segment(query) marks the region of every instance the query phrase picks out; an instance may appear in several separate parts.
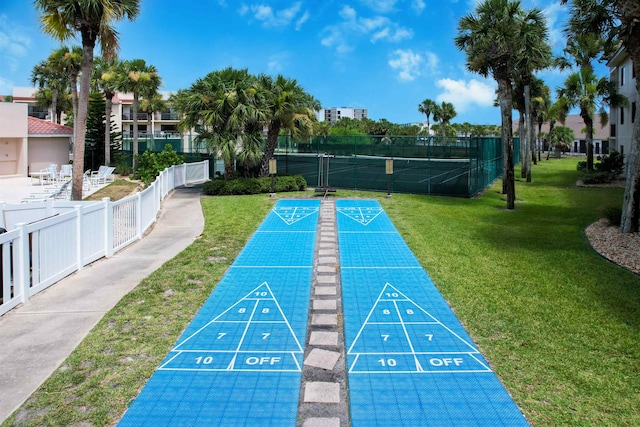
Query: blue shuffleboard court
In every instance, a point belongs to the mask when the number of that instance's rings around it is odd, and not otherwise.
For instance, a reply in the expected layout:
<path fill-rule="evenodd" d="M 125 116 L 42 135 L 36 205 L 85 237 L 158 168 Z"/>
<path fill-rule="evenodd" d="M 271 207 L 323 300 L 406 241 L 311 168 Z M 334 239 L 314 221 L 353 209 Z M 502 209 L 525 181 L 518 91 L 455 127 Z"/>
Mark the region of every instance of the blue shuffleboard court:
<path fill-rule="evenodd" d="M 282 200 L 277 203 L 239 255 L 172 349 L 120 421 L 119 426 L 251 426 L 260 425 L 295 426 L 297 414 L 312 274 L 315 242 L 320 203 L 314 200 Z"/>
<path fill-rule="evenodd" d="M 341 273 L 351 417 L 353 426 L 528 426 L 522 414 L 391 222 L 377 201 L 365 200 L 338 200 L 336 204 Z"/>

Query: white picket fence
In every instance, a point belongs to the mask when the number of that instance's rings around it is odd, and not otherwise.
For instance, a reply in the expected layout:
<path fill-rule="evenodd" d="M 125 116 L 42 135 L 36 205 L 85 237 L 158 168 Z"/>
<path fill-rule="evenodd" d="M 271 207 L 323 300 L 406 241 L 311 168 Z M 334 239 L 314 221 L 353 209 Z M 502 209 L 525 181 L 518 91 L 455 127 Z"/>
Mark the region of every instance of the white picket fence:
<path fill-rule="evenodd" d="M 102 257 L 109 257 L 133 242 L 142 238 L 144 234 L 155 222 L 163 200 L 173 189 L 188 184 L 200 183 L 209 180 L 209 161 L 172 166 L 163 171 L 149 187 L 133 196 L 114 202 L 106 198 L 99 202 L 61 201 L 50 199 L 45 202 L 21 204 L 0 204 L 0 226 L 9 231 L 0 235 L 0 316 L 20 304 L 27 303 L 29 298 L 67 276 Z"/>

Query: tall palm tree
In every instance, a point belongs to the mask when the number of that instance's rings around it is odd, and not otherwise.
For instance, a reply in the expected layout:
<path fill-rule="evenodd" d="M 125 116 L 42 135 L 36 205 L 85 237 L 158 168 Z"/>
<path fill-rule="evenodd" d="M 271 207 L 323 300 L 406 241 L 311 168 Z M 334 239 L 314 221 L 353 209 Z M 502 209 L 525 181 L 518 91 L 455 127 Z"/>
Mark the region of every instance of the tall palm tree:
<path fill-rule="evenodd" d="M 522 80 L 524 92 L 524 99 L 526 126 L 527 132 L 525 136 L 524 145 L 524 150 L 525 156 L 521 159 L 524 172 L 527 182 L 531 182 L 531 159 L 528 152 L 532 151 L 534 132 L 533 123 L 531 113 L 531 90 L 534 83 L 539 87 L 539 79 L 536 80 L 534 73 L 551 65 L 551 48 L 548 42 L 548 32 L 545 19 L 540 9 L 534 9 L 529 12 L 519 27 L 518 34 L 522 44 L 521 49 L 516 66 L 516 72 Z M 544 22 L 544 26 L 539 24 Z"/>
<path fill-rule="evenodd" d="M 579 108 L 581 116 L 585 124 L 586 129 L 587 159 L 587 171 L 593 170 L 593 122 L 596 111 L 600 111 L 600 121 L 602 126 L 606 125 L 608 121 L 608 115 L 604 109 L 604 106 L 611 106 L 615 107 L 624 102 L 621 96 L 617 92 L 614 84 L 604 77 L 599 79 L 590 68 L 586 67 L 568 75 L 564 83 L 564 86 L 558 89 L 558 95 L 563 101 L 565 108 Z"/>
<path fill-rule="evenodd" d="M 156 69 L 153 65 L 147 65 L 143 59 L 135 59 L 121 62 L 121 71 L 119 72 L 120 80 L 118 83 L 118 90 L 122 92 L 133 93 L 132 113 L 133 117 L 133 170 L 137 170 L 138 140 L 138 114 L 140 97 L 145 97 L 157 92 L 161 84 L 161 80 Z"/>
<path fill-rule="evenodd" d="M 51 103 L 46 107 L 50 106 L 52 111 L 51 120 L 54 124 L 58 122 L 58 100 L 59 94 L 64 94 L 67 90 L 69 85 L 68 81 L 68 77 L 60 67 L 49 58 L 35 65 L 32 71 L 31 78 L 32 84 L 36 85 L 41 90 L 46 88 L 51 91 Z"/>
<path fill-rule="evenodd" d="M 76 140 L 74 144 L 74 163 L 72 183 L 72 200 L 82 200 L 82 191 L 84 160 L 84 141 L 86 130 L 91 75 L 95 44 L 99 41 L 103 57 L 112 57 L 118 49 L 117 32 L 113 26 L 114 22 L 126 18 L 133 20 L 139 13 L 139 0 L 34 0 L 34 4 L 40 15 L 43 31 L 54 38 L 65 41 L 80 34 L 82 45 L 82 56 L 80 90 L 78 104 Z"/>
<path fill-rule="evenodd" d="M 162 111 L 166 109 L 167 104 L 162 95 L 157 91 L 146 95 L 140 100 L 140 110 L 147 113 L 147 134 L 152 133 L 152 121 L 154 113 Z"/>
<path fill-rule="evenodd" d="M 313 132 L 313 125 L 316 119 L 315 112 L 321 108 L 318 102 L 299 85 L 296 80 L 279 75 L 275 79 L 266 75 L 260 75 L 258 79 L 264 93 L 267 113 L 267 140 L 260 167 L 260 176 L 268 175 L 268 163 L 274 154 L 280 132 L 285 131 L 292 136 L 310 136 Z"/>
<path fill-rule="evenodd" d="M 93 69 L 94 74 L 93 81 L 95 85 L 95 90 L 103 93 L 105 100 L 105 119 L 107 122 L 105 126 L 104 146 L 105 154 L 105 165 L 111 166 L 111 125 L 110 127 L 113 105 L 113 99 L 117 90 L 119 63 L 117 57 L 109 59 L 96 58 Z"/>
<path fill-rule="evenodd" d="M 424 99 L 418 106 L 418 111 L 421 113 L 426 115 L 427 130 L 427 134 L 430 135 L 430 116 L 434 113 L 437 108 L 436 102 L 430 99 Z"/>
<path fill-rule="evenodd" d="M 457 114 L 454 107 L 452 103 L 449 103 L 444 101 L 439 105 L 436 104 L 433 113 L 433 117 L 435 121 L 441 121 L 441 133 L 444 138 L 446 133 L 446 129 L 450 122 Z"/>
<path fill-rule="evenodd" d="M 71 95 L 74 126 L 74 141 L 77 139 L 78 98 L 78 78 L 81 70 L 82 54 L 82 48 L 77 46 L 72 47 L 62 46 L 53 52 L 50 56 L 50 62 L 54 64 L 56 68 L 62 70 L 68 77 L 69 84 L 71 91 Z"/>
<path fill-rule="evenodd" d="M 507 209 L 515 209 L 515 188 L 513 143 L 512 132 L 512 86 L 514 74 L 522 62 L 522 55 L 540 55 L 538 51 L 527 52 L 528 37 L 523 37 L 524 28 L 547 27 L 539 9 L 523 10 L 519 1 L 501 0 L 486 0 L 477 6 L 475 12 L 462 18 L 458 25 L 458 35 L 455 39 L 456 46 L 467 53 L 467 68 L 484 76 L 492 74 L 498 85 L 498 102 L 500 107 L 502 122 L 502 135 L 504 159 L 503 190 L 507 196 Z"/>
<path fill-rule="evenodd" d="M 184 131 L 197 130 L 196 142 L 203 142 L 223 160 L 225 166 L 224 177 L 231 180 L 235 174 L 234 164 L 246 146 L 249 151 L 241 156 L 242 160 L 256 161 L 255 143 L 261 136 L 262 124 L 266 122 L 268 115 L 264 108 L 265 102 L 262 87 L 254 76 L 250 75 L 246 69 L 239 70 L 230 68 L 212 72 L 203 78 L 199 79 L 188 89 L 181 89 L 170 97 L 170 101 L 181 117 L 178 127 Z"/>

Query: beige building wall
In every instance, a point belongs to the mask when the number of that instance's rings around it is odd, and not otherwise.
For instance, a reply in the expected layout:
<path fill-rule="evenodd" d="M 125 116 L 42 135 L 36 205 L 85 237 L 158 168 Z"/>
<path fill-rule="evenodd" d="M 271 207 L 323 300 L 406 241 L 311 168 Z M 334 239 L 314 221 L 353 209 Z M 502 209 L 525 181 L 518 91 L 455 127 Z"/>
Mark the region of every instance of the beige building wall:
<path fill-rule="evenodd" d="M 27 157 L 28 159 L 28 145 L 27 141 L 28 133 L 28 121 L 27 114 L 28 108 L 26 104 L 4 103 L 0 103 L 0 175 L 13 175 L 17 174 L 26 175 L 28 168 Z"/>
<path fill-rule="evenodd" d="M 58 137 L 35 137 L 31 136 L 29 144 L 29 172 L 37 172 L 51 164 L 57 164 L 59 171 L 61 164 L 69 164 L 69 139 Z"/>

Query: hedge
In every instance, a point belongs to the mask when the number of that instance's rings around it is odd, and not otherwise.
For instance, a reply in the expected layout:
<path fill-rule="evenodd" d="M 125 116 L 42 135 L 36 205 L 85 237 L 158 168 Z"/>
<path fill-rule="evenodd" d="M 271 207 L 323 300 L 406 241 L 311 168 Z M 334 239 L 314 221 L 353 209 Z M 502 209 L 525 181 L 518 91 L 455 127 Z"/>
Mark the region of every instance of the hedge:
<path fill-rule="evenodd" d="M 203 188 L 204 193 L 208 195 L 238 195 L 267 193 L 271 192 L 271 177 L 263 177 L 261 178 L 239 178 L 231 180 L 226 180 L 219 178 L 204 183 Z M 302 175 L 297 175 L 293 176 L 279 176 L 275 177 L 275 192 L 283 192 L 302 191 L 306 190 L 307 185 L 306 181 Z"/>

